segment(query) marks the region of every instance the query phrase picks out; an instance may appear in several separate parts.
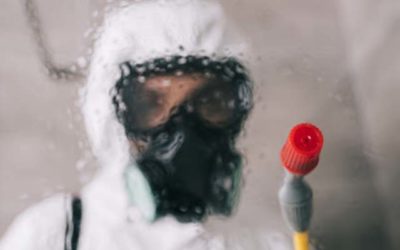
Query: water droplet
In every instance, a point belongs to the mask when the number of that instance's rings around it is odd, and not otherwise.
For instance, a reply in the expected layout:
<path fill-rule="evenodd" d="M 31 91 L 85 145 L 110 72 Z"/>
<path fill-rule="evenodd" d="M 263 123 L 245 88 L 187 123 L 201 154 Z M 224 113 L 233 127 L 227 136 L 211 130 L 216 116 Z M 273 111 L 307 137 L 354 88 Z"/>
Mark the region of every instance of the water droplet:
<path fill-rule="evenodd" d="M 186 110 L 188 113 L 192 113 L 194 110 L 194 109 L 193 105 L 189 104 L 186 106 Z"/>
<path fill-rule="evenodd" d="M 82 159 L 80 160 L 76 163 L 76 168 L 78 171 L 82 171 L 85 167 L 86 165 L 86 161 Z"/>
<path fill-rule="evenodd" d="M 145 83 L 146 79 L 146 77 L 144 76 L 140 76 L 139 75 L 138 80 L 140 83 Z"/>
<path fill-rule="evenodd" d="M 232 179 L 230 177 L 226 177 L 224 180 L 223 187 L 224 185 L 225 190 L 231 190 L 233 185 Z"/>
<path fill-rule="evenodd" d="M 87 60 L 83 57 L 79 57 L 77 60 L 77 65 L 81 68 L 85 68 L 87 65 Z"/>
<path fill-rule="evenodd" d="M 119 102 L 118 105 L 120 111 L 126 111 L 127 109 L 127 107 L 125 103 L 121 102 Z"/>
<path fill-rule="evenodd" d="M 123 77 L 127 77 L 130 73 L 130 70 L 127 64 L 122 64 L 121 67 L 122 75 Z"/>
<path fill-rule="evenodd" d="M 182 206 L 178 206 L 180 207 L 178 208 L 180 212 L 183 212 L 184 213 L 188 211 L 188 210 L 187 206 L 181 205 Z"/>
<path fill-rule="evenodd" d="M 21 200 L 25 200 L 29 198 L 29 195 L 25 193 L 19 196 L 20 201 Z"/>
<path fill-rule="evenodd" d="M 187 60 L 187 59 L 183 57 L 178 60 L 178 64 L 186 64 Z"/>
<path fill-rule="evenodd" d="M 215 98 L 221 98 L 222 93 L 220 92 L 222 91 L 215 91 L 213 94 Z"/>
<path fill-rule="evenodd" d="M 235 100 L 231 99 L 233 100 L 229 100 L 227 104 L 227 105 L 229 109 L 234 109 L 235 107 Z"/>
<path fill-rule="evenodd" d="M 236 68 L 236 72 L 239 73 L 244 73 L 244 71 L 241 67 L 237 66 Z"/>
<path fill-rule="evenodd" d="M 123 85 L 126 86 L 128 86 L 130 84 L 130 80 L 126 79 L 123 80 Z"/>
<path fill-rule="evenodd" d="M 171 80 L 169 79 L 165 79 L 163 80 L 162 81 L 162 87 L 169 87 L 171 84 Z"/>
<path fill-rule="evenodd" d="M 201 207 L 197 206 L 194 208 L 195 213 L 198 214 L 202 214 L 203 213 L 203 209 Z"/>

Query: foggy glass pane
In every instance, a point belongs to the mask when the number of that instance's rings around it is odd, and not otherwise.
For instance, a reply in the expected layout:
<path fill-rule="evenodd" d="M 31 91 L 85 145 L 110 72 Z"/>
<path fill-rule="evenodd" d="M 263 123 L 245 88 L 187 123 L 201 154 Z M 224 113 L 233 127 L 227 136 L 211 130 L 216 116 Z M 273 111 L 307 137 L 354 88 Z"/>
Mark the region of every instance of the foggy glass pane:
<path fill-rule="evenodd" d="M 0 249 L 63 249 L 76 236 L 70 229 L 80 224 L 79 249 L 292 249 L 292 232 L 282 215 L 278 195 L 286 177 L 279 155 L 291 128 L 305 121 L 317 125 L 324 134 L 324 144 L 317 168 L 304 178 L 313 190 L 313 211 L 309 230 L 311 249 L 400 249 L 400 213 L 398 153 L 400 141 L 397 131 L 400 124 L 399 99 L 400 32 L 397 28 L 400 17 L 400 5 L 396 0 L 370 1 L 289 1 L 185 0 L 95 1 L 5 0 L 0 11 L 0 49 L 3 59 L 0 69 L 0 237 Z"/>

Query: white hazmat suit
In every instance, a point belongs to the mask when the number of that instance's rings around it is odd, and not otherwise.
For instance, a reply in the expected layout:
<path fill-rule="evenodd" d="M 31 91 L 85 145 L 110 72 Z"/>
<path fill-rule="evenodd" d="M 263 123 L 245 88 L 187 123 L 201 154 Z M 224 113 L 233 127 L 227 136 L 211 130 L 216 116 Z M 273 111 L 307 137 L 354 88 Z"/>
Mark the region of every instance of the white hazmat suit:
<path fill-rule="evenodd" d="M 134 164 L 123 126 L 118 122 L 110 93 L 120 75 L 120 64 L 127 61 L 139 63 L 153 59 L 173 55 L 197 55 L 215 57 L 229 56 L 239 58 L 245 54 L 245 43 L 239 39 L 236 33 L 228 26 L 220 5 L 212 1 L 176 0 L 172 1 L 148 1 L 138 2 L 111 12 L 105 19 L 101 34 L 96 42 L 89 72 L 88 81 L 82 95 L 82 106 L 87 130 L 94 154 L 98 160 L 101 167 L 94 180 L 85 187 L 80 194 L 83 208 L 78 250 L 136 250 L 158 249 L 167 250 L 190 249 L 227 249 L 224 239 L 213 237 L 206 232 L 201 223 L 180 223 L 172 217 L 167 216 L 150 223 L 145 219 L 149 204 L 137 202 L 134 206 L 129 201 L 123 175 L 126 166 Z M 0 243 L 0 250 L 50 250 L 65 249 L 66 235 L 66 227 L 71 216 L 71 199 L 69 195 L 62 194 L 50 198 L 29 209 L 17 218 Z M 269 249 L 287 249 L 288 242 L 275 242 L 276 246 L 269 246 Z M 141 176 L 135 179 L 138 189 L 143 188 Z"/>

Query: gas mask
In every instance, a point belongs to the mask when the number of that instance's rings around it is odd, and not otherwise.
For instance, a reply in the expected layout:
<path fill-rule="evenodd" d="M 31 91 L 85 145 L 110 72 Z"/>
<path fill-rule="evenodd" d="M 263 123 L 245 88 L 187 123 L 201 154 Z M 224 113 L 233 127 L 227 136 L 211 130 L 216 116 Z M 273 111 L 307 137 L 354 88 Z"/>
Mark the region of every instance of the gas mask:
<path fill-rule="evenodd" d="M 244 69 L 236 60 L 229 58 L 214 61 L 207 57 L 183 57 L 178 56 L 165 59 L 158 59 L 142 64 L 124 63 L 121 67 L 122 76 L 117 83 L 113 95 L 113 100 L 119 120 L 124 127 L 128 139 L 135 144 L 137 149 L 136 164 L 147 183 L 153 198 L 156 218 L 171 214 L 181 222 L 201 221 L 210 214 L 230 215 L 235 207 L 240 189 L 242 166 L 241 156 L 235 148 L 235 143 L 252 106 L 251 86 Z M 176 88 L 185 88 L 194 83 L 189 78 L 202 78 L 201 83 L 194 86 L 169 108 L 165 108 L 170 101 L 166 100 L 160 91 L 155 91 L 148 86 L 146 80 L 162 75 L 184 75 L 190 77 L 178 82 L 166 82 L 161 84 L 177 84 L 172 99 L 176 99 L 180 92 Z"/>

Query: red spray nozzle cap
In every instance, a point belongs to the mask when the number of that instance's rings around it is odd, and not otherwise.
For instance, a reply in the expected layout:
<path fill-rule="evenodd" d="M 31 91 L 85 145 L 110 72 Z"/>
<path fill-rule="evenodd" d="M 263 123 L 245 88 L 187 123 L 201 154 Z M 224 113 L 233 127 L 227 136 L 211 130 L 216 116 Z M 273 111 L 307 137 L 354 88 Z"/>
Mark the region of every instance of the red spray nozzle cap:
<path fill-rule="evenodd" d="M 323 144 L 323 136 L 321 131 L 317 127 L 312 124 L 308 123 L 303 123 L 297 125 L 291 130 L 286 142 L 283 147 L 281 151 L 281 160 L 284 166 L 290 173 L 298 175 L 305 175 L 309 173 L 317 166 L 319 159 L 319 155 L 321 151 Z"/>

